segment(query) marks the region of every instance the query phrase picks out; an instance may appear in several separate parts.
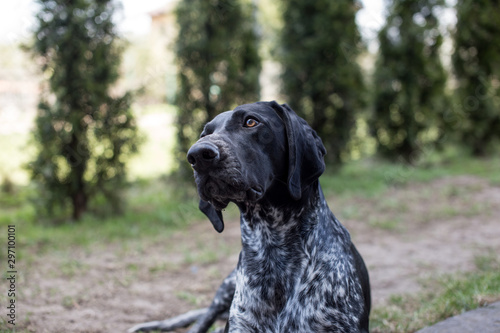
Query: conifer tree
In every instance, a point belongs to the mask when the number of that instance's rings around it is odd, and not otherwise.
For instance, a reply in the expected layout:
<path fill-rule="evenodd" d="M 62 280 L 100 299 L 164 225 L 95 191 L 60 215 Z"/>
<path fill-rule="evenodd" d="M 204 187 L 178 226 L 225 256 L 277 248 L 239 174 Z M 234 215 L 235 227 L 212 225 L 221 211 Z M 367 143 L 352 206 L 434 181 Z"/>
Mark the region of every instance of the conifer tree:
<path fill-rule="evenodd" d="M 500 5 L 499 1 L 483 0 L 478 1 L 466 0 L 459 0 L 456 5 L 457 13 L 457 24 L 454 35 L 455 49 L 452 59 L 457 82 L 456 96 L 461 121 L 456 128 L 464 145 L 470 148 L 473 154 L 477 156 L 486 155 L 492 147 L 494 142 L 498 142 L 500 138 L 500 23 Z"/>
<path fill-rule="evenodd" d="M 258 40 L 255 29 L 253 7 L 247 1 L 235 0 L 217 0 L 213 1 L 199 0 L 184 0 L 179 3 L 176 11 L 179 33 L 176 44 L 176 50 L 178 65 L 178 78 L 179 86 L 176 103 L 179 109 L 177 118 L 178 142 L 177 155 L 182 176 L 191 176 L 192 172 L 186 162 L 186 152 L 198 137 L 204 124 L 220 113 L 231 109 L 240 104 L 255 102 L 259 100 L 260 91 L 259 78 L 261 63 L 258 51 Z"/>
<path fill-rule="evenodd" d="M 281 55 L 283 92 L 286 96 L 286 100 L 294 110 L 307 120 L 322 138 L 327 150 L 326 158 L 328 163 L 339 165 L 341 162 L 355 125 L 356 117 L 365 105 L 365 88 L 361 70 L 356 58 L 363 49 L 359 32 L 355 22 L 355 15 L 359 8 L 355 0 L 319 0 L 315 1 L 303 0 L 282 1 L 283 11 L 283 27 L 281 35 Z"/>
<path fill-rule="evenodd" d="M 371 127 L 378 144 L 378 150 L 381 155 L 394 161 L 402 160 L 408 163 L 413 163 L 426 147 L 434 145 L 442 135 L 440 131 L 442 115 L 447 107 L 447 101 L 445 92 L 446 74 L 440 59 L 439 52 L 443 38 L 440 32 L 436 15 L 436 8 L 445 4 L 442 0 L 394 0 L 390 7 L 386 25 L 381 30 L 378 35 L 380 46 L 374 77 L 374 110 Z"/>
<path fill-rule="evenodd" d="M 106 202 L 113 212 L 119 212 L 122 202 L 120 194 L 125 182 L 125 162 L 127 155 L 137 150 L 137 131 L 133 115 L 130 111 L 131 95 L 113 96 L 110 90 L 117 79 L 122 50 L 112 18 L 115 8 L 111 0 L 38 0 L 39 8 L 34 44 L 30 47 L 46 78 L 38 108 L 34 138 L 38 152 L 36 159 L 30 165 L 33 179 L 42 186 L 40 197 L 50 213 L 67 212 L 71 209 L 73 218 L 78 220 L 93 202 Z"/>

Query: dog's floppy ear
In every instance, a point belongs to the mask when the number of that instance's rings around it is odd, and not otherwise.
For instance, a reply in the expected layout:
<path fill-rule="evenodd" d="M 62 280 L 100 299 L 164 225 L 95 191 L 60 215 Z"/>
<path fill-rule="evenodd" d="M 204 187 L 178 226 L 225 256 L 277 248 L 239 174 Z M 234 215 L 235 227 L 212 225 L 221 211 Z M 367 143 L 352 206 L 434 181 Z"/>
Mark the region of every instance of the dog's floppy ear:
<path fill-rule="evenodd" d="M 280 105 L 274 101 L 270 104 L 281 117 L 285 125 L 289 154 L 288 176 L 287 180 L 288 184 L 288 189 L 293 199 L 298 200 L 301 198 L 304 189 L 318 179 L 325 169 L 324 157 L 326 150 L 320 138 L 315 131 L 286 104 Z"/>
<path fill-rule="evenodd" d="M 209 219 L 216 231 L 220 233 L 223 231 L 224 227 L 223 217 L 221 211 L 216 209 L 213 205 L 206 201 L 200 199 L 199 206 L 199 208 Z"/>

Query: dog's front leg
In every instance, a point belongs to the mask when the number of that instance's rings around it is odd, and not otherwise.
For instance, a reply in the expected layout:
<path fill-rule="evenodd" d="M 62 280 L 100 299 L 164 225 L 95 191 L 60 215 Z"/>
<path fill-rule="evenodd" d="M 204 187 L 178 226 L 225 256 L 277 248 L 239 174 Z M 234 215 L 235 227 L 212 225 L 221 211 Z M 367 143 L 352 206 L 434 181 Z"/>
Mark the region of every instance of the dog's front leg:
<path fill-rule="evenodd" d="M 212 302 L 206 314 L 200 317 L 193 326 L 187 333 L 203 333 L 207 332 L 214 322 L 219 318 L 227 316 L 234 296 L 235 291 L 236 273 L 236 268 L 227 276 L 221 285 L 218 289 Z"/>
<path fill-rule="evenodd" d="M 194 322 L 195 323 L 188 333 L 206 333 L 213 323 L 218 319 L 225 319 L 228 317 L 229 311 L 233 298 L 235 290 L 235 282 L 236 270 L 233 270 L 224 280 L 220 287 L 219 287 L 211 304 L 208 308 L 193 310 L 179 316 L 161 321 L 157 321 L 139 324 L 128 330 L 129 333 L 136 332 L 162 331 L 164 332 L 173 331 L 180 328 L 188 326 Z"/>

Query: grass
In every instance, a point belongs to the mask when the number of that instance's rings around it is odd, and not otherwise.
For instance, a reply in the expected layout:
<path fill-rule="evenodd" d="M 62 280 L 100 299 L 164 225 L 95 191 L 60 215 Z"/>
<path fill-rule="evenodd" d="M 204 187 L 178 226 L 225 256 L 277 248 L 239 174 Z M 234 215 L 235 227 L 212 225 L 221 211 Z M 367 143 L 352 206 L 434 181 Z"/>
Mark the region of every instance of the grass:
<path fill-rule="evenodd" d="M 371 316 L 371 333 L 410 333 L 448 318 L 474 309 L 492 302 L 500 300 L 500 262 L 496 255 L 492 253 L 488 255 L 476 258 L 477 271 L 464 274 L 447 275 L 428 281 L 434 284 L 427 292 L 415 295 L 400 295 L 392 297 L 387 306 L 375 308 Z"/>
<path fill-rule="evenodd" d="M 424 161 L 415 166 L 387 162 L 371 158 L 349 163 L 337 173 L 333 173 L 327 170 L 326 174 L 321 177 L 321 183 L 326 195 L 347 195 L 354 195 L 366 197 L 376 197 L 392 186 L 402 186 L 411 182 L 428 182 L 442 177 L 462 175 L 472 175 L 487 179 L 491 184 L 500 185 L 500 157 L 496 157 L 481 159 L 476 159 L 464 156 L 459 151 L 446 155 L 436 162 L 430 163 Z"/>
<path fill-rule="evenodd" d="M 396 230 L 401 228 L 402 223 L 401 219 L 396 217 L 387 219 L 387 218 L 381 219 L 383 218 L 375 217 L 368 217 L 368 222 L 370 226 L 386 230 Z"/>
<path fill-rule="evenodd" d="M 188 189 L 170 188 L 173 182 L 161 179 L 157 180 L 135 182 L 127 191 L 126 196 L 128 204 L 125 213 L 120 216 L 101 217 L 90 214 L 85 215 L 81 221 L 77 222 L 66 220 L 55 222 L 38 216 L 35 206 L 27 199 L 31 196 L 36 195 L 35 189 L 30 186 L 15 186 L 13 193 L 2 193 L 0 201 L 0 228 L 4 229 L 8 224 L 15 224 L 18 236 L 18 243 L 20 249 L 38 252 L 63 249 L 76 246 L 85 247 L 112 242 L 142 238 L 153 238 L 160 235 L 164 236 L 189 224 L 193 221 L 203 219 L 203 214 L 197 210 L 198 203 L 194 189 Z M 23 255 L 25 251 L 21 251 L 19 255 Z"/>
<path fill-rule="evenodd" d="M 190 292 L 184 291 L 178 291 L 180 292 L 176 292 L 176 297 L 181 300 L 183 300 L 190 304 L 194 307 L 196 308 L 200 307 L 203 302 L 202 301 L 199 296 Z"/>

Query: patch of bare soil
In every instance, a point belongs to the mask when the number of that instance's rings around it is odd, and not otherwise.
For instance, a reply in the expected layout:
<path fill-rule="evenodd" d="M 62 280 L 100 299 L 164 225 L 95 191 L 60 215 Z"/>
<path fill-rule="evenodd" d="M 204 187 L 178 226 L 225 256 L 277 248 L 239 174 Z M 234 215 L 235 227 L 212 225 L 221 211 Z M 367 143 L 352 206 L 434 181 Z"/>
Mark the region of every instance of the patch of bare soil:
<path fill-rule="evenodd" d="M 19 285 L 18 326 L 30 331 L 43 333 L 72 332 L 124 332 L 136 323 L 164 319 L 209 304 L 216 289 L 224 277 L 235 267 L 240 247 L 239 221 L 226 222 L 226 230 L 219 236 L 208 221 L 199 222 L 185 231 L 166 236 L 161 241 L 103 245 L 89 249 L 69 249 L 65 252 L 39 254 L 29 265 L 24 267 Z M 374 307 L 383 304 L 391 294 L 418 292 L 422 287 L 419 281 L 444 273 L 475 270 L 474 260 L 477 256 L 500 251 L 500 189 L 477 177 L 462 176 L 446 178 L 427 183 L 419 183 L 391 189 L 382 196 L 375 198 L 330 198 L 329 203 L 333 211 L 349 230 L 369 269 Z M 3 280 L 0 286 L 5 290 Z"/>

